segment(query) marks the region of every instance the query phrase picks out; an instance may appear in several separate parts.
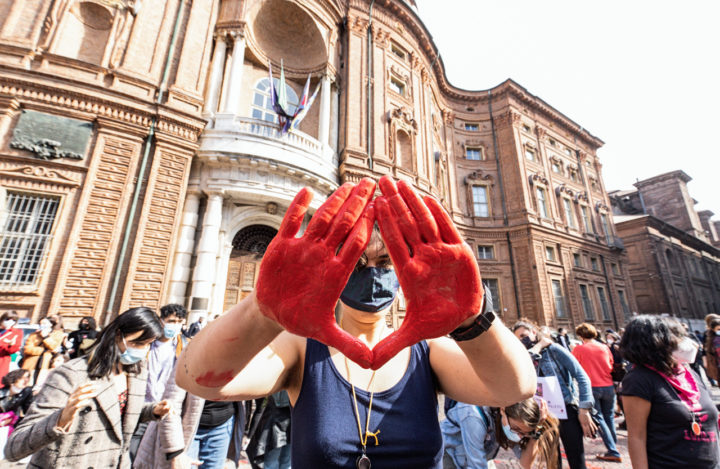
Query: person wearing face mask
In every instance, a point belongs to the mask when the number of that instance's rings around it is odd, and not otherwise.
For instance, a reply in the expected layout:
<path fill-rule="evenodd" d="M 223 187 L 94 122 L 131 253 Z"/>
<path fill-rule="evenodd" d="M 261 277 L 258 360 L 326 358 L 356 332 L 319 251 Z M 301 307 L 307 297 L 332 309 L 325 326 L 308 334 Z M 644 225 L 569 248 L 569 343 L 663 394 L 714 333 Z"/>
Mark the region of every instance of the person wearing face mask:
<path fill-rule="evenodd" d="M 629 453 L 634 469 L 673 469 L 677 468 L 712 469 L 720 468 L 720 449 L 718 445 L 718 411 L 704 382 L 688 365 L 696 359 L 697 347 L 678 322 L 670 318 L 652 315 L 640 315 L 629 322 L 621 341 L 621 350 L 625 358 L 634 365 L 623 380 L 621 390 L 627 424 Z"/>
<path fill-rule="evenodd" d="M 547 377 L 556 377 L 563 396 L 566 410 L 567 418 L 560 420 L 560 437 L 571 469 L 585 469 L 586 465 L 583 441 L 583 436 L 589 438 L 595 438 L 599 427 L 601 431 L 610 432 L 606 427 L 603 431 L 604 421 L 600 420 L 596 423 L 592 418 L 594 402 L 590 380 L 587 374 L 572 354 L 562 347 L 554 343 L 549 338 L 538 336 L 537 326 L 527 321 L 519 321 L 513 327 L 514 334 L 528 350 L 535 364 L 538 376 Z"/>
<path fill-rule="evenodd" d="M 249 400 L 286 390 L 292 407 L 290 447 L 292 469 L 418 469 L 442 469 L 443 443 L 438 416 L 438 392 L 474 405 L 509 405 L 532 396 L 537 384 L 527 352 L 493 313 L 491 302 L 486 301 L 476 259 L 438 201 L 428 196 L 423 199 L 408 185 L 385 176 L 378 182 L 383 195 L 375 198 L 375 181 L 365 178 L 357 184 L 345 183 L 317 209 L 299 238 L 297 234 L 311 204 L 312 192 L 303 188 L 289 207 L 278 232 L 264 254 L 254 292 L 199 332 L 178 361 L 176 382 L 188 392 L 208 399 Z M 396 332 L 388 324 L 388 314 L 397 302 L 406 316 Z"/>
<path fill-rule="evenodd" d="M 180 304 L 168 304 L 160 307 L 160 318 L 163 325 L 163 334 L 151 344 L 147 360 L 148 375 L 145 396 L 146 403 L 156 402 L 161 400 L 177 359 L 187 342 L 186 338 L 180 333 L 184 322 L 187 316 L 187 310 Z M 130 456 L 133 461 L 148 424 L 144 423 L 139 425 L 133 437 L 130 447 Z"/>
<path fill-rule="evenodd" d="M 96 322 L 94 317 L 90 316 L 86 316 L 81 319 L 78 325 L 78 329 L 70 333 L 68 337 L 68 353 L 71 359 L 77 358 L 84 355 L 94 342 L 97 337 Z"/>
<path fill-rule="evenodd" d="M 51 315 L 42 319 L 39 323 L 39 329 L 28 336 L 23 349 L 23 359 L 21 368 L 31 371 L 31 379 L 34 384 L 39 373 L 49 368 L 50 361 L 54 353 L 60 351 L 65 337 L 60 316 L 55 315 Z"/>
<path fill-rule="evenodd" d="M 30 385 L 30 374 L 27 370 L 19 369 L 8 373 L 2 380 L 4 387 L 0 392 L 0 412 L 4 413 L 9 412 L 13 412 L 18 419 L 12 425 L 17 425 L 27 412 L 33 400 L 33 391 Z M 0 427 L 4 423 L 0 420 Z"/>
<path fill-rule="evenodd" d="M 50 374 L 26 415 L 9 438 L 5 450 L 5 457 L 13 462 L 32 455 L 29 467 L 48 468 L 77 468 L 96 467 L 129 469 L 131 464 L 127 453 L 131 437 L 138 423 L 163 417 L 171 410 L 166 402 L 144 403 L 147 372 L 144 362 L 152 342 L 163 334 L 163 325 L 153 310 L 145 307 L 131 308 L 119 315 L 99 333 L 96 343 L 87 355 L 64 363 Z"/>
<path fill-rule="evenodd" d="M 505 449 L 511 448 L 523 469 L 530 469 L 535 463 L 546 469 L 558 469 L 559 455 L 559 439 L 558 420 L 547 412 L 547 403 L 541 398 L 530 398 L 513 405 L 503 408 L 480 407 L 458 402 L 451 406 L 441 424 L 444 442 L 443 469 L 491 469 L 495 467 L 493 460 L 501 447 Z"/>
<path fill-rule="evenodd" d="M 4 312 L 0 317 L 0 380 L 8 373 L 13 354 L 17 353 L 21 347 L 23 334 L 21 330 L 14 327 L 17 323 L 18 317 L 17 311 L 12 310 Z"/>

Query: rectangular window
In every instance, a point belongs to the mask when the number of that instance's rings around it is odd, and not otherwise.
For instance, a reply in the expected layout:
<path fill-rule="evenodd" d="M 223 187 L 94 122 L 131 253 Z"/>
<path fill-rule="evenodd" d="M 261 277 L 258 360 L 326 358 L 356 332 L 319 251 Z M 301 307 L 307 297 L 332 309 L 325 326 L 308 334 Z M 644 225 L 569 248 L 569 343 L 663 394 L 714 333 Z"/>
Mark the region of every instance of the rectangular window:
<path fill-rule="evenodd" d="M 465 153 L 466 159 L 471 160 L 482 160 L 484 159 L 482 149 L 479 147 L 466 147 Z"/>
<path fill-rule="evenodd" d="M 614 263 L 612 263 L 611 266 L 611 270 L 614 275 L 619 275 L 620 273 L 618 266 L 618 264 Z"/>
<path fill-rule="evenodd" d="M 618 290 L 618 295 L 621 306 L 623 310 L 624 315 L 626 319 L 629 318 L 630 314 L 629 306 L 628 305 L 625 294 L 623 290 Z"/>
<path fill-rule="evenodd" d="M 561 167 L 559 163 L 555 162 L 553 162 L 551 168 L 552 166 L 552 171 L 557 174 L 560 174 L 561 172 Z"/>
<path fill-rule="evenodd" d="M 0 285 L 7 286 L 31 286 L 35 284 L 52 236 L 52 230 L 59 205 L 59 199 L 54 197 L 14 193 L 8 193 L 6 200 L 4 225 L 0 234 Z"/>
<path fill-rule="evenodd" d="M 530 161 L 535 161 L 535 151 L 532 149 L 528 147 L 526 147 L 525 150 L 525 157 Z"/>
<path fill-rule="evenodd" d="M 555 262 L 556 260 L 556 255 L 555 248 L 551 246 L 546 246 L 545 249 L 546 254 L 546 258 L 548 261 Z"/>
<path fill-rule="evenodd" d="M 478 131 L 479 129 L 479 125 L 474 123 L 465 123 L 464 126 L 466 131 Z"/>
<path fill-rule="evenodd" d="M 394 44 L 391 44 L 391 52 L 400 59 L 404 61 L 406 57 L 406 53 L 398 46 Z"/>
<path fill-rule="evenodd" d="M 544 188 L 538 187 L 536 190 L 538 206 L 539 213 L 542 218 L 549 218 L 549 214 L 548 210 L 546 197 L 546 193 Z"/>
<path fill-rule="evenodd" d="M 589 296 L 588 289 L 586 285 L 579 285 L 580 289 L 581 297 L 585 318 L 588 320 L 595 320 L 593 306 L 591 300 Z"/>
<path fill-rule="evenodd" d="M 392 79 L 391 77 L 389 84 L 389 88 L 393 91 L 402 96 L 405 96 L 405 84 L 401 81 L 393 77 Z"/>
<path fill-rule="evenodd" d="M 599 266 L 598 259 L 594 257 L 591 257 L 590 259 L 591 263 L 591 267 L 593 271 L 597 271 L 599 270 Z"/>
<path fill-rule="evenodd" d="M 600 216 L 603 229 L 608 242 L 609 244 L 612 233 L 611 233 L 608 219 L 607 214 L 601 212 Z"/>
<path fill-rule="evenodd" d="M 473 210 L 473 215 L 476 217 L 488 217 L 489 213 L 488 190 L 486 186 L 472 186 Z"/>
<path fill-rule="evenodd" d="M 522 128 L 524 132 L 530 133 L 531 131 L 531 127 L 527 125 L 523 124 Z"/>
<path fill-rule="evenodd" d="M 487 278 L 483 278 L 483 282 L 490 292 L 491 296 L 492 296 L 493 308 L 494 311 L 502 311 L 500 294 L 499 291 L 499 282 L 497 279 Z"/>
<path fill-rule="evenodd" d="M 589 233 L 593 233 L 591 221 L 589 217 L 589 213 L 588 208 L 589 207 L 581 205 L 581 213 L 583 221 L 583 225 L 585 232 Z"/>
<path fill-rule="evenodd" d="M 565 215 L 566 221 L 569 227 L 575 229 L 576 227 L 575 221 L 573 216 L 572 209 L 571 201 L 568 199 L 563 197 L 563 204 Z"/>
<path fill-rule="evenodd" d="M 477 249 L 478 251 L 478 257 L 481 259 L 493 259 L 495 258 L 494 253 L 494 248 L 493 246 L 483 245 L 479 245 Z"/>
<path fill-rule="evenodd" d="M 581 255 L 577 253 L 573 253 L 573 263 L 575 267 L 582 267 L 582 259 Z"/>
<path fill-rule="evenodd" d="M 562 289 L 561 282 L 558 280 L 552 280 L 552 287 L 554 299 L 556 317 L 561 318 L 565 317 L 565 301 Z"/>
<path fill-rule="evenodd" d="M 610 315 L 608 303 L 605 291 L 603 287 L 598 286 L 597 289 L 598 296 L 600 303 L 602 311 L 603 319 L 606 320 L 610 320 Z"/>

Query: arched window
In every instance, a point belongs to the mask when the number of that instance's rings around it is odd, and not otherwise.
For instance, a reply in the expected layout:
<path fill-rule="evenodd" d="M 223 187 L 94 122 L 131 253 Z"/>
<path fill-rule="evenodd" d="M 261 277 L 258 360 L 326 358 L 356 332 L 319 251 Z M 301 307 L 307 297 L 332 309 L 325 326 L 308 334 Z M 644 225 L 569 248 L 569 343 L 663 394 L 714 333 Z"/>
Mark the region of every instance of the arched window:
<path fill-rule="evenodd" d="M 264 120 L 268 122 L 273 122 L 277 123 L 277 117 L 272 107 L 272 103 L 270 95 L 270 85 L 269 78 L 262 78 L 256 85 L 254 91 L 253 99 L 251 107 L 251 117 L 255 119 Z M 289 110 L 285 109 L 289 113 L 294 113 L 299 101 L 297 94 L 288 84 L 285 85 Z M 273 78 L 276 89 L 281 85 L 277 78 Z"/>

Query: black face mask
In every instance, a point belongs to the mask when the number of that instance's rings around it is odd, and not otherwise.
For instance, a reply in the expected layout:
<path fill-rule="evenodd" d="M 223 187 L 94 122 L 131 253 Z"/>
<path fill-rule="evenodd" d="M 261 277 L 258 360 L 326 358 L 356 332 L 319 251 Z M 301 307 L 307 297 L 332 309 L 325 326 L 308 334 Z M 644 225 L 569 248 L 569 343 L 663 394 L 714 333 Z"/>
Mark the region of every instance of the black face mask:
<path fill-rule="evenodd" d="M 399 288 L 399 283 L 396 275 L 394 269 L 375 267 L 367 267 L 352 273 L 340 297 L 343 303 L 350 307 L 361 311 L 370 312 L 378 312 L 390 306 L 393 302 Z"/>
<path fill-rule="evenodd" d="M 80 329 L 82 330 L 86 330 L 90 328 L 89 324 L 87 323 L 81 323 L 80 325 Z"/>
<path fill-rule="evenodd" d="M 528 336 L 526 336 L 522 338 L 521 341 L 526 348 L 526 349 L 530 349 L 531 348 L 536 344 L 536 341 L 534 341 Z"/>

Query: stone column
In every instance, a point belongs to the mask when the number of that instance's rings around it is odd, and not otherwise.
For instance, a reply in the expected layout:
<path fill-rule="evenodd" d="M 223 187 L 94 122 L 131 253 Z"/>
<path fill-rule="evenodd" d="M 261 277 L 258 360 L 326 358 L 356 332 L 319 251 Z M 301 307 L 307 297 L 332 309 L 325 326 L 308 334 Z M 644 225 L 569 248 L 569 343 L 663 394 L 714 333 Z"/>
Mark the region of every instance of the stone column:
<path fill-rule="evenodd" d="M 319 122 L 318 139 L 323 147 L 327 146 L 329 142 L 330 128 L 331 101 L 330 97 L 331 89 L 331 80 L 329 75 L 325 74 L 322 78 Z"/>
<path fill-rule="evenodd" d="M 227 89 L 227 95 L 224 101 L 223 113 L 236 115 L 239 113 L 240 97 L 242 86 L 242 79 L 244 60 L 245 44 L 245 40 L 244 36 L 236 32 L 230 32 L 234 42 L 230 66 L 229 83 Z"/>
<path fill-rule="evenodd" d="M 228 234 L 225 230 L 221 230 L 216 262 L 216 272 L 214 292 L 214 297 L 211 302 L 211 307 L 209 313 L 212 315 L 224 313 L 224 299 L 227 286 L 227 281 L 229 264 L 229 260 L 232 249 L 231 239 L 229 239 Z"/>
<path fill-rule="evenodd" d="M 215 278 L 216 261 L 218 250 L 219 233 L 222 217 L 223 194 L 219 192 L 209 192 L 207 204 L 202 225 L 202 231 L 196 247 L 196 263 L 193 273 L 190 305 L 190 309 L 194 320 L 199 316 L 206 316 L 210 306 Z"/>
<path fill-rule="evenodd" d="M 217 111 L 220 88 L 222 81 L 224 67 L 226 56 L 226 44 L 224 34 L 219 34 L 216 38 L 215 48 L 212 61 L 211 71 L 205 105 L 203 110 L 205 114 L 213 114 Z"/>
<path fill-rule="evenodd" d="M 178 243 L 175 252 L 169 288 L 169 294 L 168 303 L 177 303 L 189 306 L 186 301 L 187 289 L 187 285 L 190 279 L 190 268 L 191 260 L 195 245 L 195 233 L 198 220 L 199 198 L 199 192 L 187 192 L 184 205 Z"/>

